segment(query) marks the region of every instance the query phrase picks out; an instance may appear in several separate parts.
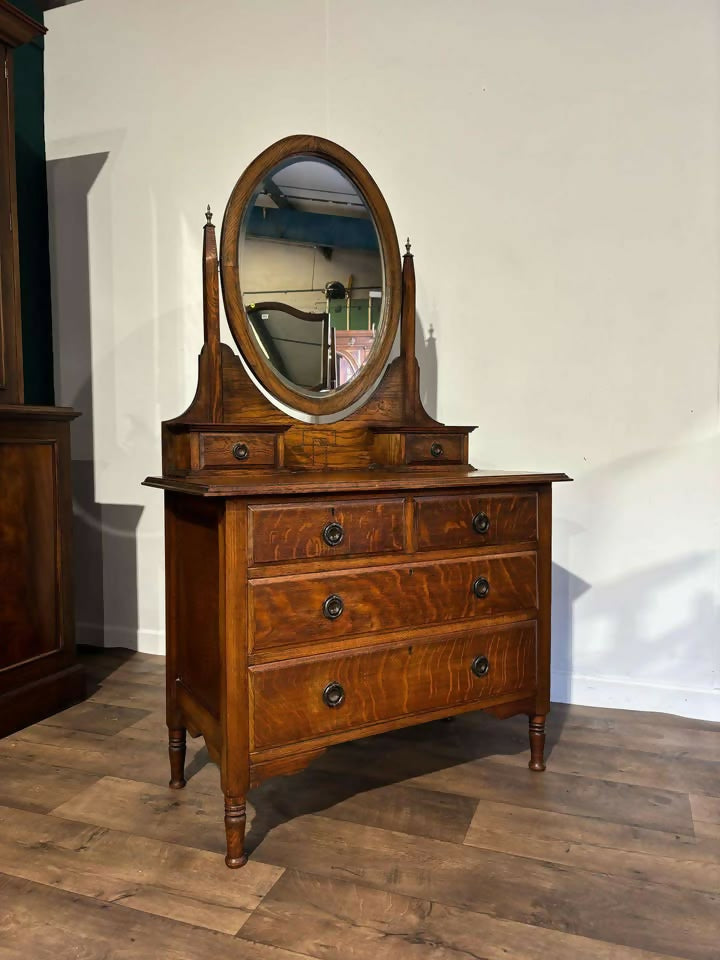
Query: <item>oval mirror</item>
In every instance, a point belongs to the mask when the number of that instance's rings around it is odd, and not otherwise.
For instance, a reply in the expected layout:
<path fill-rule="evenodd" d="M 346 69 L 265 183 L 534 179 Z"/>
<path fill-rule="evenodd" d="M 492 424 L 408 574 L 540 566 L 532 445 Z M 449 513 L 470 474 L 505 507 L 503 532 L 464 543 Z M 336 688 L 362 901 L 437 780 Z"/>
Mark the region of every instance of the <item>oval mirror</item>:
<path fill-rule="evenodd" d="M 233 336 L 256 377 L 275 399 L 310 414 L 331 413 L 346 408 L 370 388 L 384 368 L 397 330 L 399 311 L 399 250 L 390 214 L 377 186 L 359 162 L 340 146 L 314 137 L 290 137 L 269 148 L 253 162 L 236 184 L 224 215 L 222 237 L 222 278 L 227 317 Z"/>

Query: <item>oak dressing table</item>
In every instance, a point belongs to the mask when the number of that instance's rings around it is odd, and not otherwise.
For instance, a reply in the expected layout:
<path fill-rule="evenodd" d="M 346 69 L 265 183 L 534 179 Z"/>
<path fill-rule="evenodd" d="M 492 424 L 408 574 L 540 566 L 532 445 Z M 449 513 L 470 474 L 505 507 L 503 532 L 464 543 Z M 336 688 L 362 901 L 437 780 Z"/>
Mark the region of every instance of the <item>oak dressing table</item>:
<path fill-rule="evenodd" d="M 486 710 L 501 718 L 524 712 L 530 720 L 530 769 L 543 771 L 544 726 L 549 707 L 551 562 L 551 484 L 566 475 L 481 472 L 468 465 L 468 426 L 441 425 L 422 409 L 415 352 L 415 277 L 409 243 L 401 263 L 393 221 L 380 191 L 359 160 L 334 143 L 311 136 L 292 136 L 269 147 L 245 170 L 232 192 L 223 220 L 220 263 L 210 213 L 204 228 L 204 337 L 196 396 L 185 414 L 162 425 L 163 476 L 144 481 L 165 491 L 167 636 L 167 704 L 172 788 L 184 787 L 185 735 L 203 736 L 210 756 L 220 767 L 224 801 L 228 867 L 244 865 L 245 804 L 248 790 L 268 777 L 296 772 L 334 743 L 473 710 Z M 219 272 L 228 323 L 242 357 L 219 340 Z M 399 324 L 401 355 L 387 365 Z"/>

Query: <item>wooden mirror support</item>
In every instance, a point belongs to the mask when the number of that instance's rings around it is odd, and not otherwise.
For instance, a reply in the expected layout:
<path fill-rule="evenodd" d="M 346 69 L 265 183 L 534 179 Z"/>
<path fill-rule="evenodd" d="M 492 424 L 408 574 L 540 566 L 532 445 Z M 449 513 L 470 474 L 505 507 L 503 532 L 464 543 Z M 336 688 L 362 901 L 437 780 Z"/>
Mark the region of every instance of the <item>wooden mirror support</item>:
<path fill-rule="evenodd" d="M 204 737 L 211 758 L 220 766 L 225 805 L 228 867 L 244 864 L 245 801 L 249 789 L 267 777 L 298 771 L 334 743 L 473 710 L 487 710 L 499 717 L 525 712 L 530 719 L 531 770 L 543 770 L 544 721 L 549 709 L 551 545 L 551 485 L 567 475 L 478 471 L 468 464 L 469 426 L 445 426 L 429 416 L 421 403 L 415 345 L 415 273 L 409 241 L 403 255 L 399 297 L 388 296 L 382 364 L 364 377 L 365 402 L 336 422 L 307 422 L 282 411 L 259 389 L 252 374 L 268 389 L 276 385 L 253 353 L 231 264 L 242 207 L 236 187 L 225 215 L 223 245 L 225 302 L 244 359 L 220 342 L 218 264 L 215 228 L 208 215 L 203 238 L 204 337 L 196 396 L 185 414 L 162 425 L 163 475 L 144 482 L 166 491 L 167 691 L 171 788 L 184 787 L 185 732 Z M 358 184 L 363 178 L 361 165 L 341 148 L 310 137 L 293 138 L 304 154 L 314 146 L 341 156 Z M 396 240 L 388 212 L 381 230 L 386 279 L 392 292 Z M 382 371 L 398 320 L 401 332 L 401 354 Z M 330 398 L 314 398 L 313 412 L 336 412 L 340 389 Z M 379 213 L 385 204 L 364 179 L 362 187 Z M 276 400 L 294 400 L 277 389 Z"/>

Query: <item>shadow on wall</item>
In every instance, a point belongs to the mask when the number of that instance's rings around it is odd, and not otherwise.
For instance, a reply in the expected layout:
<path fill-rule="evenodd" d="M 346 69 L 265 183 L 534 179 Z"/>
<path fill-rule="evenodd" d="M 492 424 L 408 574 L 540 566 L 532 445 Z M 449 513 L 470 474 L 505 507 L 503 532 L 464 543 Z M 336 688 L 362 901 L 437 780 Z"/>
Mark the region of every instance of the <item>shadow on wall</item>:
<path fill-rule="evenodd" d="M 612 677 L 618 672 L 612 668 L 615 663 L 623 663 L 624 652 L 630 645 L 634 654 L 630 665 L 636 671 L 628 678 L 632 682 L 660 685 L 671 684 L 677 667 L 697 662 L 703 653 L 703 639 L 716 637 L 718 614 L 715 598 L 709 589 L 697 588 L 703 573 L 708 569 L 714 572 L 716 557 L 713 551 L 697 551 L 686 556 L 664 562 L 596 585 L 582 605 L 582 615 L 586 623 L 595 624 L 602 638 L 590 655 L 586 655 L 586 670 L 593 677 Z"/>
<path fill-rule="evenodd" d="M 591 585 L 556 563 L 552 563 L 552 632 L 551 653 L 552 679 L 551 696 L 552 700 L 567 703 L 572 702 L 573 645 L 574 640 L 573 629 L 573 606 L 578 599 L 591 589 Z"/>
<path fill-rule="evenodd" d="M 95 498 L 95 483 L 89 244 L 88 229 L 88 193 L 109 156 L 106 152 L 54 160 L 47 164 L 53 328 L 57 402 L 75 407 L 82 415 L 73 425 L 72 448 L 73 512 L 75 606 L 78 643 L 137 648 L 138 625 L 136 533 L 143 507 L 135 505 L 101 504 Z"/>
<path fill-rule="evenodd" d="M 720 441 L 713 435 L 661 448 L 639 451 L 582 473 L 572 486 L 572 510 L 586 521 L 581 525 L 560 517 L 556 525 L 564 557 L 572 552 L 600 570 L 589 591 L 556 567 L 554 589 L 554 697 L 564 701 L 663 712 L 717 721 L 720 716 L 720 610 L 717 575 L 717 471 L 720 460 Z M 692 496 L 680 494 L 670 480 L 675 477 L 692 478 Z M 564 649 L 575 653 L 564 663 Z M 564 609 L 571 609 L 572 622 L 565 618 Z"/>
<path fill-rule="evenodd" d="M 436 342 L 432 325 L 429 325 L 427 336 L 425 334 L 422 320 L 418 313 L 416 317 L 416 335 L 415 339 L 416 355 L 420 371 L 420 394 L 424 409 L 433 419 L 437 419 L 438 375 Z"/>
<path fill-rule="evenodd" d="M 552 650 L 551 654 L 552 672 L 552 700 L 570 704 L 572 697 L 574 603 L 591 589 L 591 585 L 558 564 L 552 564 Z M 420 369 L 420 393 L 424 408 L 431 417 L 437 420 L 438 381 L 437 344 L 432 323 L 428 325 L 427 336 L 419 313 L 416 317 L 416 354 Z M 568 530 L 562 530 L 563 536 L 569 536 Z M 572 532 L 579 533 L 580 528 L 575 528 Z"/>

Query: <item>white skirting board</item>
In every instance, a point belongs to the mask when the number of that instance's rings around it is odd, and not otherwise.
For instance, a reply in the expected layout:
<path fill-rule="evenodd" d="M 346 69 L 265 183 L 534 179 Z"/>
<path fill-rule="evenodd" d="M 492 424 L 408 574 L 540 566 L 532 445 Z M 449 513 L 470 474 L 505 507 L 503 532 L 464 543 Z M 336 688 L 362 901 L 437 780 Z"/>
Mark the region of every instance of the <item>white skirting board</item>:
<path fill-rule="evenodd" d="M 551 696 L 554 701 L 581 705 L 642 711 L 665 713 L 696 719 L 720 722 L 720 689 L 676 687 L 621 678 L 594 677 L 553 671 L 551 679 Z"/>
<path fill-rule="evenodd" d="M 145 653 L 165 656 L 165 634 L 163 630 L 133 629 L 126 627 L 115 627 L 98 624 L 76 623 L 76 643 L 102 647 L 120 647 Z"/>

